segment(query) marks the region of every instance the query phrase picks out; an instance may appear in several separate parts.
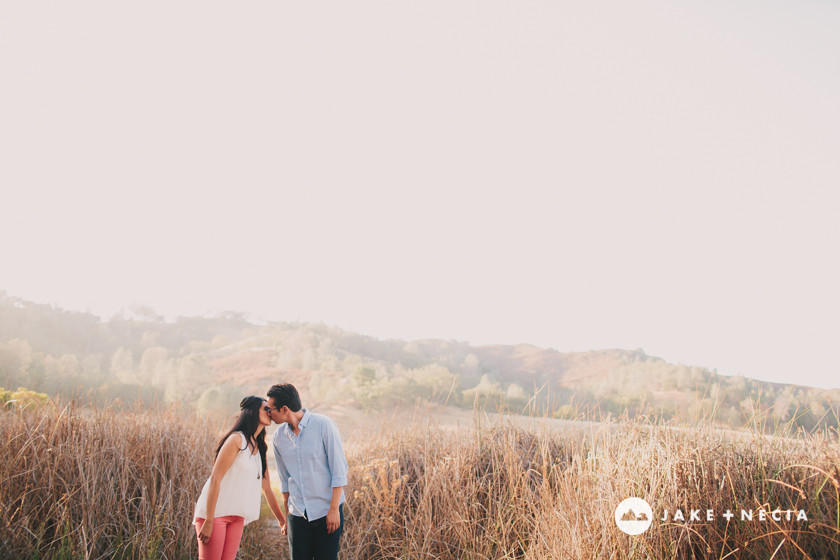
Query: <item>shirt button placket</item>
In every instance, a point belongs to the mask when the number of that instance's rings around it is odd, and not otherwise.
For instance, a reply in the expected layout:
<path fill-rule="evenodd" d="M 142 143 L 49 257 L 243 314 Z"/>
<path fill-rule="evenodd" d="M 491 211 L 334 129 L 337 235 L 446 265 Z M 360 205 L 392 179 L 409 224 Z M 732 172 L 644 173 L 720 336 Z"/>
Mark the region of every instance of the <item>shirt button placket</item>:
<path fill-rule="evenodd" d="M 308 516 L 307 511 L 308 510 L 306 501 L 305 492 L 303 486 L 301 487 L 302 493 L 302 499 L 304 510 L 303 515 L 304 513 L 304 518 L 308 520 Z M 300 450 L 298 450 L 298 470 L 301 474 L 301 482 L 305 482 L 303 479 L 304 473 L 302 466 L 302 459 L 300 454 Z"/>

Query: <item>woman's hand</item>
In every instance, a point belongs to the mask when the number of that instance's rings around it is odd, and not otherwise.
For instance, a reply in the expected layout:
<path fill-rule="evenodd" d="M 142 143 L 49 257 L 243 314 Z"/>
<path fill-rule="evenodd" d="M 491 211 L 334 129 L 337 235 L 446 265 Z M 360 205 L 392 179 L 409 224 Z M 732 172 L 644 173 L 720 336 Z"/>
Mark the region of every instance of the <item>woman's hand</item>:
<path fill-rule="evenodd" d="M 205 519 L 199 532 L 198 536 L 198 540 L 204 544 L 208 544 L 212 533 L 213 525 L 213 519 Z"/>
<path fill-rule="evenodd" d="M 274 491 L 271 486 L 269 472 L 267 469 L 263 477 L 262 488 L 267 502 L 278 523 L 278 525 L 283 535 L 287 535 L 287 528 L 288 518 L 281 510 Z M 284 500 L 287 500 L 286 494 L 284 494 Z M 287 503 L 285 508 L 288 508 Z"/>

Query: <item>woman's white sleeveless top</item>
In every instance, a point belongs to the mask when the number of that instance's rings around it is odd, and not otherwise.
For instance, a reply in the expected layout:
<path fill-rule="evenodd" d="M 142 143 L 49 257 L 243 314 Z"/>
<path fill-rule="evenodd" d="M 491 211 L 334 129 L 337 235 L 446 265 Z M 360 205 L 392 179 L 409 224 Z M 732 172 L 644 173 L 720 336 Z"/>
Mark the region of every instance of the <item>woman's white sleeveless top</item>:
<path fill-rule="evenodd" d="M 260 518 L 260 498 L 262 487 L 262 469 L 260 453 L 252 454 L 245 436 L 240 432 L 233 432 L 241 435 L 241 448 L 237 453 L 232 464 L 221 480 L 219 494 L 214 514 L 216 518 L 227 516 L 240 516 L 244 518 L 244 525 Z M 203 488 L 195 507 L 194 520 L 199 518 L 206 519 L 207 498 L 210 482 L 209 478 Z"/>

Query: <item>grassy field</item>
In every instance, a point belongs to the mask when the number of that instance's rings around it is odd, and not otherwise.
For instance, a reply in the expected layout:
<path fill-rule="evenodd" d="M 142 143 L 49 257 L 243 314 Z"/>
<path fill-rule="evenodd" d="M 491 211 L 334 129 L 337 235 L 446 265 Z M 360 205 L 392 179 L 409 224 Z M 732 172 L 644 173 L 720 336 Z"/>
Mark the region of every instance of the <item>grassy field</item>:
<path fill-rule="evenodd" d="M 4 558 L 149 558 L 187 558 L 193 556 L 195 537 L 189 526 L 191 510 L 212 462 L 212 447 L 215 434 L 199 423 L 187 423 L 175 413 L 116 412 L 46 406 L 28 410 L 5 410 L 0 417 L 0 438 L 4 456 L 0 464 L 0 513 L 3 523 L 0 535 L 0 555 Z"/>
<path fill-rule="evenodd" d="M 727 432 L 704 426 L 686 428 L 627 421 L 602 424 L 522 425 L 502 418 L 455 429 L 426 422 L 381 434 L 369 429 L 365 437 L 348 438 L 347 452 L 351 470 L 342 558 L 550 558 L 554 559 L 783 558 L 840 559 L 840 447 L 835 437 L 824 434 L 768 437 L 755 433 Z M 194 502 L 209 472 L 220 425 L 172 412 L 90 410 L 47 405 L 24 410 L 7 407 L 0 413 L 0 440 L 4 452 L 0 467 L 0 558 L 53 558 L 196 558 L 196 544 L 190 521 Z M 617 504 L 631 495 L 646 499 L 653 507 L 653 523 L 646 533 L 632 537 L 620 532 L 613 518 Z M 286 557 L 283 540 L 269 523 L 253 523 L 246 530 L 240 558 Z M 758 519 L 760 509 L 804 511 L 808 521 L 786 520 Z M 665 511 L 683 510 L 686 520 L 659 521 Z M 754 521 L 741 521 L 740 509 L 754 510 Z M 691 510 L 702 510 L 702 521 L 689 519 Z M 727 509 L 737 513 L 729 522 L 723 517 Z M 714 510 L 714 520 L 706 521 L 706 510 Z"/>
<path fill-rule="evenodd" d="M 532 431 L 504 422 L 467 432 L 454 433 L 430 428 L 401 432 L 355 447 L 350 493 L 350 527 L 343 547 L 351 558 L 513 558 L 580 559 L 791 558 L 840 559 L 840 501 L 838 495 L 840 452 L 836 441 L 820 436 L 789 438 L 727 432 L 700 427 L 684 429 L 630 422 L 567 429 L 562 432 Z M 653 524 L 645 534 L 632 537 L 620 532 L 613 517 L 617 504 L 632 495 L 647 500 L 653 508 Z M 808 522 L 757 520 L 762 507 L 769 512 L 776 508 L 806 511 Z M 702 509 L 704 521 L 659 521 L 666 508 L 670 513 L 680 508 L 688 520 L 692 509 Z M 740 521 L 740 508 L 754 509 L 754 521 Z M 739 515 L 728 522 L 723 516 L 728 508 Z M 715 511 L 715 521 L 704 520 L 708 509 Z"/>

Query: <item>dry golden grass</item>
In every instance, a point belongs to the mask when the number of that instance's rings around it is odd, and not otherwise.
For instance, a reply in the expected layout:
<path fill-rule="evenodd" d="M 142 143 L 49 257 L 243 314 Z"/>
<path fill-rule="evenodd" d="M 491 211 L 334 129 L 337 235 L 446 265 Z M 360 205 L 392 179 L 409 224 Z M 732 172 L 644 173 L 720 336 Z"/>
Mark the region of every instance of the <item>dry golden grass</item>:
<path fill-rule="evenodd" d="M 824 435 L 789 437 L 727 432 L 708 427 L 680 428 L 627 421 L 609 424 L 560 424 L 524 429 L 504 420 L 488 425 L 457 429 L 428 425 L 391 432 L 380 437 L 356 438 L 347 446 L 350 476 L 342 559 L 428 558 L 617 559 L 840 558 L 840 448 L 835 438 Z M 0 410 L 0 440 L 4 454 L 0 466 L 0 558 L 104 558 L 183 559 L 196 557 L 195 533 L 190 523 L 194 502 L 210 471 L 220 423 L 196 420 L 173 412 L 116 412 L 46 406 L 31 410 Z M 655 519 L 648 533 L 633 538 L 618 531 L 613 516 L 616 505 L 629 495 L 644 498 L 653 505 Z M 247 527 L 239 558 L 287 558 L 285 541 L 267 520 Z M 741 522 L 738 517 L 727 523 L 721 513 L 759 507 L 806 510 L 809 522 Z M 662 510 L 713 509 L 718 517 L 712 522 L 658 522 Z"/>
<path fill-rule="evenodd" d="M 839 448 L 835 440 L 822 436 L 787 438 L 729 433 L 707 428 L 682 429 L 629 422 L 554 432 L 524 430 L 507 423 L 458 433 L 434 428 L 418 428 L 357 445 L 352 451 L 346 536 L 342 545 L 345 558 L 473 558 L 582 559 L 787 558 L 840 559 Z M 631 537 L 619 531 L 614 520 L 614 510 L 624 497 L 641 496 L 654 506 L 654 523 L 644 535 Z M 720 516 L 728 509 L 758 509 L 761 505 L 807 511 L 809 522 L 728 522 Z M 682 509 L 688 519 L 690 509 L 714 509 L 716 521 L 659 523 L 658 518 L 665 509 Z"/>
<path fill-rule="evenodd" d="M 197 556 L 197 546 L 191 518 L 195 501 L 211 470 L 218 429 L 217 423 L 200 422 L 172 412 L 157 412 L 98 410 L 46 406 L 27 410 L 6 408 L 0 411 L 0 439 L 3 455 L 0 461 L 0 558 L 30 559 L 125 558 L 159 559 L 193 558 Z M 252 523 L 246 543 L 258 540 L 262 525 Z"/>

